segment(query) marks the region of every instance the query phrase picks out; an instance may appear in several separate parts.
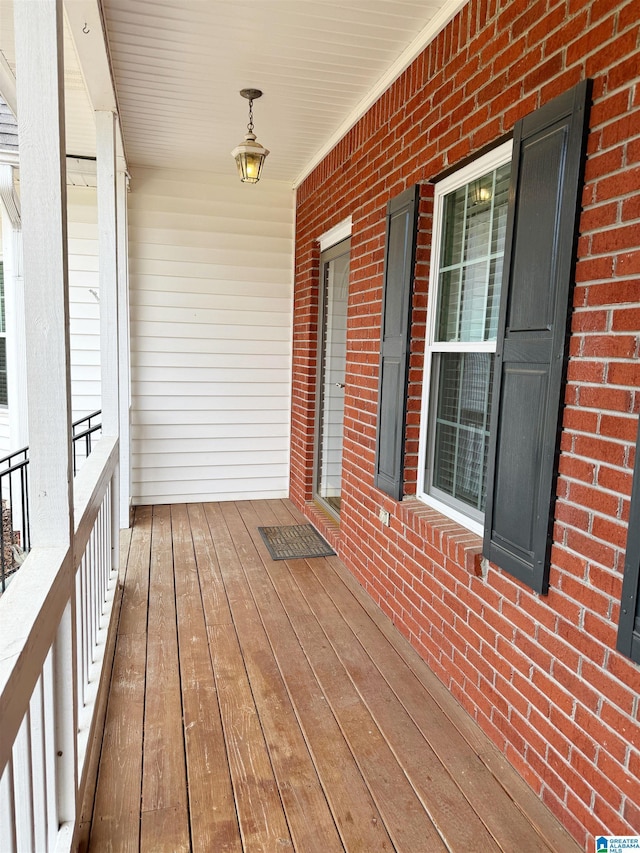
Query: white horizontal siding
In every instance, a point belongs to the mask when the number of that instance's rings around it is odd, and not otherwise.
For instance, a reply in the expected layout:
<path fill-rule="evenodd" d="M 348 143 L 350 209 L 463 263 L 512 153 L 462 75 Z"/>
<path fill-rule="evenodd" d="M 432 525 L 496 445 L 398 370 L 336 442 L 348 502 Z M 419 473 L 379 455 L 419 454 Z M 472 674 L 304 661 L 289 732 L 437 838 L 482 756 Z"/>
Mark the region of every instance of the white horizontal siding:
<path fill-rule="evenodd" d="M 178 171 L 134 169 L 129 202 L 132 403 L 132 483 L 134 504 L 283 497 L 288 494 L 294 196 L 289 186 L 282 184 L 243 186 L 237 178 Z"/>
<path fill-rule="evenodd" d="M 0 409 L 0 457 L 4 457 L 14 450 L 19 448 L 11 448 L 8 408 L 4 407 Z"/>
<path fill-rule="evenodd" d="M 73 418 L 77 419 L 101 408 L 100 373 L 100 334 L 97 206 L 95 188 L 67 186 L 68 209 L 69 299 L 71 366 L 72 405 Z"/>
<path fill-rule="evenodd" d="M 69 295 L 72 401 L 72 417 L 76 419 L 101 408 L 100 385 L 100 361 L 97 222 L 96 190 L 91 188 L 67 186 L 68 207 L 67 212 L 68 237 Z M 0 457 L 16 450 L 16 442 L 10 438 L 9 413 L 7 409 L 0 409 Z M 11 382 L 19 384 L 17 377 L 11 374 Z M 9 326 L 7 334 L 13 334 L 14 328 Z M 10 372 L 16 368 L 9 362 L 8 368 Z"/>

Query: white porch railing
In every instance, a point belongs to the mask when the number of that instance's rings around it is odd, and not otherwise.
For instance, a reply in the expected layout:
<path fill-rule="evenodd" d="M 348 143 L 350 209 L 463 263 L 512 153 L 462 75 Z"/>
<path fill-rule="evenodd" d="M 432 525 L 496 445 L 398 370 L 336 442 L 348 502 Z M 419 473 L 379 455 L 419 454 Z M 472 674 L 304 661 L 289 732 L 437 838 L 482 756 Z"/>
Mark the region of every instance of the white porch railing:
<path fill-rule="evenodd" d="M 71 549 L 34 547 L 11 586 L 0 600 L 0 850 L 4 853 L 44 853 L 70 850 L 83 796 L 96 703 L 117 578 L 118 514 L 114 505 L 118 495 L 117 480 L 118 439 L 103 436 L 74 480 L 75 535 Z"/>

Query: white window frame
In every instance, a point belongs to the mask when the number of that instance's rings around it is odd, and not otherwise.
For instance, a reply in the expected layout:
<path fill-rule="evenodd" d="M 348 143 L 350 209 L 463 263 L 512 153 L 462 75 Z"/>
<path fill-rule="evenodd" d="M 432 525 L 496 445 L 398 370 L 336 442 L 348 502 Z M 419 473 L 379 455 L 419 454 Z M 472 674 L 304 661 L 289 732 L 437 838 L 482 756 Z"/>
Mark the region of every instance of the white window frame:
<path fill-rule="evenodd" d="M 467 343 L 435 341 L 439 292 L 439 276 L 444 200 L 445 196 L 457 189 L 509 162 L 512 157 L 513 142 L 509 140 L 437 183 L 434 192 L 433 236 L 430 265 L 428 309 L 422 396 L 418 467 L 417 497 L 426 504 L 478 535 L 483 536 L 483 523 L 427 492 L 424 484 L 432 415 L 431 396 L 432 362 L 435 353 L 496 352 L 496 341 L 476 342 Z"/>

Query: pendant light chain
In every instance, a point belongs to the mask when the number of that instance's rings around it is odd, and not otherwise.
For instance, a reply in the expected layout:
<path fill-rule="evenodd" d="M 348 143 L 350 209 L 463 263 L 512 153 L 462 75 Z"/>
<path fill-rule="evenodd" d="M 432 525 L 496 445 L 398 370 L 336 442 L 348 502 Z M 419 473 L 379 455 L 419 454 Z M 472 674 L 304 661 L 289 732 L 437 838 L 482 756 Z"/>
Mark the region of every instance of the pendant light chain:
<path fill-rule="evenodd" d="M 249 99 L 249 121 L 247 127 L 249 133 L 253 133 L 254 124 L 253 121 L 253 99 Z"/>

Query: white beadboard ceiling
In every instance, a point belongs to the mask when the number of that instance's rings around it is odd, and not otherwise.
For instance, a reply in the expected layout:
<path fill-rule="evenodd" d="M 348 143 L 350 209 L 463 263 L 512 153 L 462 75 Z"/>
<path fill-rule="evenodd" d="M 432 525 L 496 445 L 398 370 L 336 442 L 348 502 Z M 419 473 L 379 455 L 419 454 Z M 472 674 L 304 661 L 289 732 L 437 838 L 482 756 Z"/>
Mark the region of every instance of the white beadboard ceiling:
<path fill-rule="evenodd" d="M 433 29 L 438 30 L 461 6 L 460 0 L 102 0 L 127 158 L 132 169 L 136 166 L 179 166 L 228 174 L 236 168 L 229 153 L 245 136 L 249 103 L 238 95 L 241 88 L 261 88 L 264 96 L 254 103 L 255 131 L 260 142 L 270 150 L 263 177 L 294 183 L 307 171 L 323 150 L 343 134 L 372 93 L 385 87 L 420 49 Z"/>
<path fill-rule="evenodd" d="M 95 157 L 96 140 L 95 135 L 95 120 L 69 26 L 65 17 L 64 29 L 65 103 L 66 144 L 68 154 L 73 156 Z M 0 0 L 0 82 L 7 86 L 6 90 L 0 85 L 0 93 L 13 110 L 16 106 L 15 79 L 16 64 L 15 57 L 13 15 L 13 7 L 15 0 Z M 17 2 L 31 2 L 31 0 L 17 0 Z"/>
<path fill-rule="evenodd" d="M 270 150 L 263 177 L 295 183 L 311 166 L 322 151 L 346 130 L 373 91 L 379 93 L 418 52 L 433 29 L 438 30 L 463 4 L 458 0 L 102 0 L 128 164 L 152 166 L 180 166 L 228 174 L 236 169 L 229 151 L 242 140 L 246 129 L 249 103 L 238 95 L 241 88 L 261 88 L 265 95 L 254 103 L 255 131 L 260 142 Z"/>
<path fill-rule="evenodd" d="M 176 167 L 233 175 L 235 166 L 229 152 L 243 139 L 248 118 L 248 102 L 239 95 L 240 88 L 260 88 L 265 95 L 254 103 L 255 133 L 270 151 L 263 178 L 298 183 L 467 0 L 101 0 L 127 161 L 131 172 L 137 166 Z M 79 156 L 95 156 L 95 130 L 91 105 L 85 88 L 78 53 L 83 56 L 82 32 L 78 25 L 91 0 L 66 0 L 65 7 L 74 20 L 75 45 L 69 26 L 65 25 L 65 61 L 67 137 L 67 153 Z M 13 0 L 0 0 L 0 83 L 15 70 L 12 13 Z"/>

